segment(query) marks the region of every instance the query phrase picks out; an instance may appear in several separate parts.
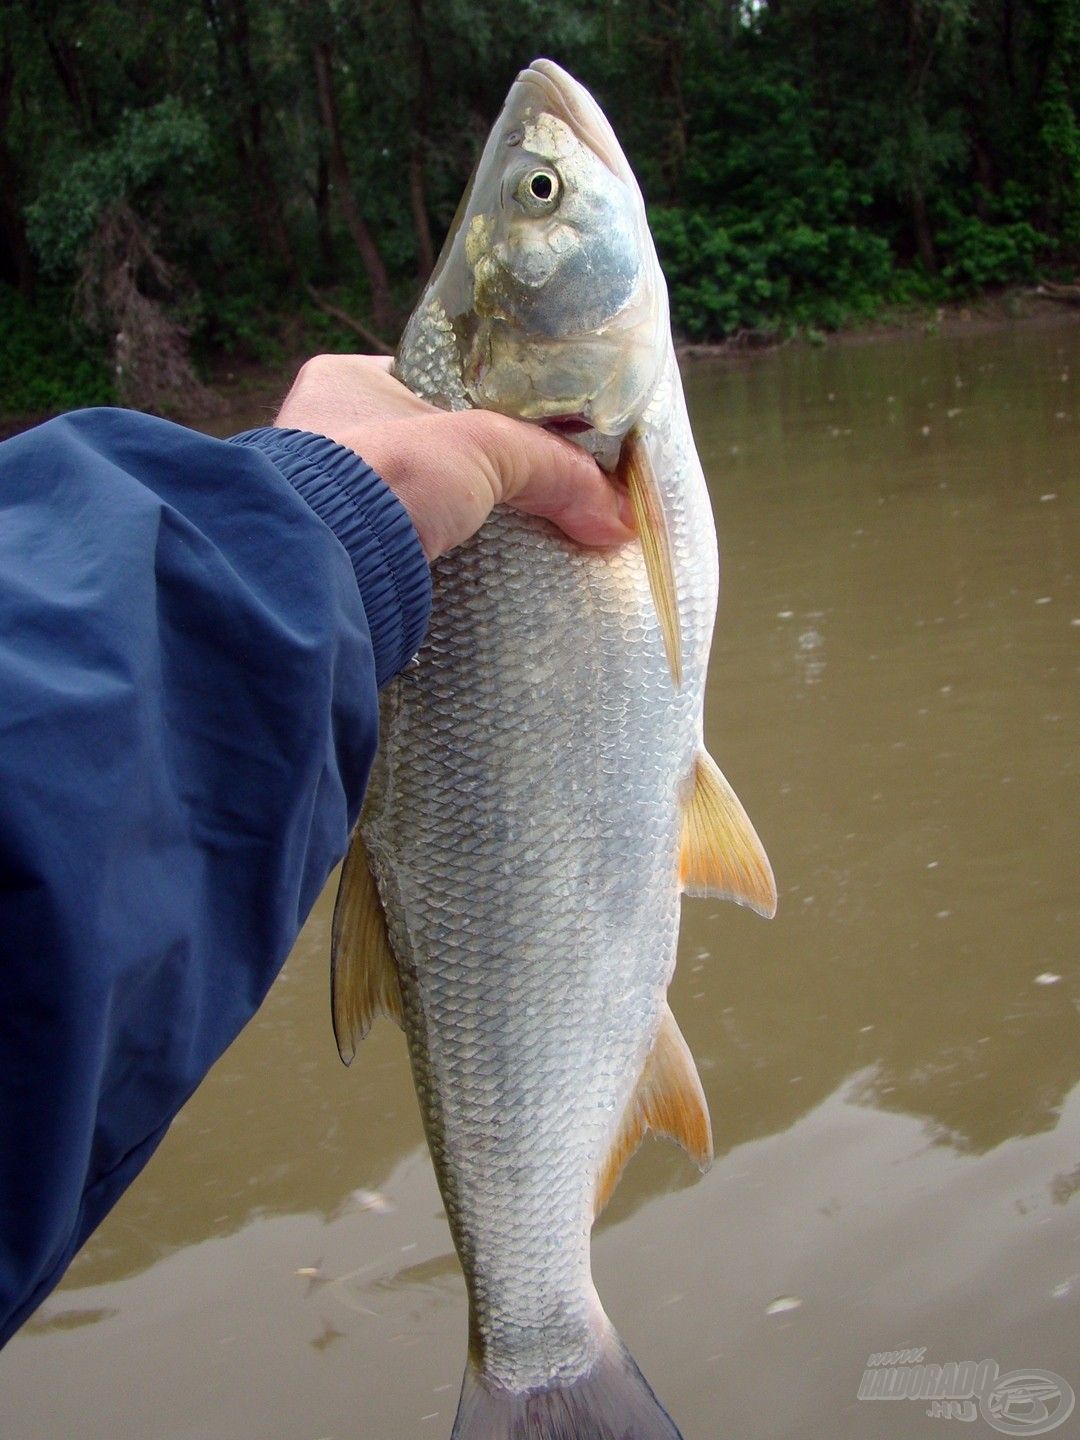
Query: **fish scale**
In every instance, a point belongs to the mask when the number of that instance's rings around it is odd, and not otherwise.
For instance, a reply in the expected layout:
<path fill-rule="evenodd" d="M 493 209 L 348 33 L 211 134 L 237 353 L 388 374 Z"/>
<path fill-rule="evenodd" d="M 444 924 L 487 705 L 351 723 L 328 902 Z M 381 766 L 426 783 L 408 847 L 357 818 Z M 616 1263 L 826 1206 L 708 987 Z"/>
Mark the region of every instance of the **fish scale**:
<path fill-rule="evenodd" d="M 692 536 L 687 505 L 678 506 L 673 541 L 685 577 L 682 611 L 688 662 L 683 690 L 674 693 L 640 552 L 581 553 L 546 522 L 499 510 L 474 540 L 434 566 L 432 623 L 417 663 L 393 684 L 384 702 L 380 748 L 361 827 L 401 971 L 410 1054 L 435 1163 L 447 1194 L 448 1216 L 470 1280 L 474 1332 L 490 1375 L 519 1389 L 581 1374 L 594 1362 L 599 1341 L 587 1252 L 596 1177 L 660 1020 L 673 965 L 678 919 L 679 800 L 700 742 L 701 678 L 715 592 L 706 497 L 697 495 L 698 533 Z M 673 490 L 686 492 L 685 475 L 672 476 Z"/>
<path fill-rule="evenodd" d="M 605 1316 L 590 1275 L 590 1234 L 594 1218 L 646 1127 L 676 1137 L 703 1166 L 711 1156 L 711 1134 L 699 1077 L 667 1006 L 683 890 L 729 896 L 769 914 L 776 901 L 771 870 L 743 810 L 702 746 L 702 705 L 719 574 L 711 507 L 691 433 L 667 321 L 666 295 L 639 191 L 609 126 L 589 94 L 549 61 L 520 74 L 489 140 L 427 293 L 408 322 L 394 371 L 418 395 L 447 410 L 486 405 L 529 419 L 551 418 L 605 463 L 622 464 L 643 541 L 608 553 L 579 549 L 550 523 L 499 506 L 474 538 L 434 564 L 431 627 L 416 661 L 383 691 L 379 745 L 356 843 L 345 868 L 334 924 L 334 1020 L 344 1059 L 380 1007 L 401 1016 L 432 1158 L 470 1293 L 470 1349 L 453 1440 L 678 1440 L 678 1434 Z"/>

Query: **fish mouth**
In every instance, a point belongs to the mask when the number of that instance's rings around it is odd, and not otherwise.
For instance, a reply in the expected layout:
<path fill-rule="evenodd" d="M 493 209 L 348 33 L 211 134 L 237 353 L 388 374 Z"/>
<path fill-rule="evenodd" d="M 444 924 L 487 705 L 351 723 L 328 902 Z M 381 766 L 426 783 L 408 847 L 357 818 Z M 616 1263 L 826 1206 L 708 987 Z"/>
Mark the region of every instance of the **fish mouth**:
<path fill-rule="evenodd" d="M 604 433 L 581 413 L 548 416 L 539 422 L 542 428 L 551 433 L 561 436 L 590 454 L 603 471 L 613 476 L 618 470 L 620 465 L 624 436 Z"/>
<path fill-rule="evenodd" d="M 518 74 L 513 90 L 522 92 L 520 99 L 564 121 L 613 173 L 624 182 L 634 184 L 632 173 L 609 121 L 597 103 L 585 88 L 557 64 L 551 60 L 539 58 Z"/>
<path fill-rule="evenodd" d="M 550 417 L 543 420 L 542 427 L 553 432 L 567 436 L 579 435 L 594 429 L 591 423 L 581 414 L 569 414 Z"/>

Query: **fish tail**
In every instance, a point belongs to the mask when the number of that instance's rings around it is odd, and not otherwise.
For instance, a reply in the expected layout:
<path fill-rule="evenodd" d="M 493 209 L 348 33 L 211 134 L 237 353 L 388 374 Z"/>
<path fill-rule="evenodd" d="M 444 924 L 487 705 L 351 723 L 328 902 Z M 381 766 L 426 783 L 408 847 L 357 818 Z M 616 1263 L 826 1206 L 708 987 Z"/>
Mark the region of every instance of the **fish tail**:
<path fill-rule="evenodd" d="M 512 1391 L 488 1379 L 471 1359 L 467 1365 L 451 1440 L 681 1440 L 680 1434 L 613 1328 L 598 1360 L 586 1374 L 571 1382 L 523 1391 Z"/>

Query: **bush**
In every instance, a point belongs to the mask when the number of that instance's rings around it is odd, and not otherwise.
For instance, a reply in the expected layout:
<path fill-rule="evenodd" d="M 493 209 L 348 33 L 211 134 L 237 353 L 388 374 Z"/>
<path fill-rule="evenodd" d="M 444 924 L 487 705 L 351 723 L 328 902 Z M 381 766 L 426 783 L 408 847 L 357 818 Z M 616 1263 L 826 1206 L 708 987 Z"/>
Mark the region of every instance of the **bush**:
<path fill-rule="evenodd" d="M 9 286 L 0 284 L 0 421 L 23 415 L 43 415 L 83 406 L 114 403 L 115 395 L 104 347 L 76 325 L 69 315 L 70 298 L 61 291 L 40 291 L 32 305 Z"/>
<path fill-rule="evenodd" d="M 942 207 L 942 217 L 938 231 L 939 250 L 943 260 L 942 278 L 951 288 L 969 293 L 989 287 L 1034 280 L 1036 275 L 1036 255 L 1050 247 L 1050 240 L 1027 220 L 1019 219 L 994 223 L 970 214 L 962 214 L 952 205 Z"/>
<path fill-rule="evenodd" d="M 27 236 L 45 274 L 60 275 L 78 270 L 86 246 L 108 210 L 120 203 L 137 198 L 165 180 L 174 187 L 195 174 L 207 142 L 207 126 L 202 118 L 190 114 L 171 96 L 150 109 L 127 115 L 112 140 L 80 156 L 55 171 L 26 210 Z"/>
<path fill-rule="evenodd" d="M 697 339 L 723 338 L 745 331 L 768 335 L 784 327 L 833 330 L 855 316 L 870 315 L 888 293 L 892 275 L 892 262 L 888 242 L 851 224 L 833 222 L 820 227 L 806 221 L 795 206 L 775 217 L 729 221 L 707 213 L 658 207 L 650 211 L 650 221 L 671 290 L 673 318 L 678 331 Z"/>

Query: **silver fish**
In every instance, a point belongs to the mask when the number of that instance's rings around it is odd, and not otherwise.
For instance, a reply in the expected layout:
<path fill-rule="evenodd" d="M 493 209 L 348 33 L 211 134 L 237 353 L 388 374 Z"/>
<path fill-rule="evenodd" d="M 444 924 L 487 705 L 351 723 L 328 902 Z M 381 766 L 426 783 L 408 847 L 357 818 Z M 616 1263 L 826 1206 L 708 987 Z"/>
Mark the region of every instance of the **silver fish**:
<path fill-rule="evenodd" d="M 671 1440 L 679 1435 L 607 1320 L 590 1276 L 590 1227 L 647 1128 L 679 1140 L 704 1169 L 711 1158 L 711 1125 L 696 1068 L 665 999 L 675 962 L 681 893 L 725 895 L 769 915 L 776 908 L 773 876 L 752 825 L 702 743 L 703 692 L 718 587 L 715 529 L 672 349 L 666 293 L 638 186 L 609 124 L 589 93 L 551 61 L 539 60 L 518 76 L 485 148 L 431 282 L 406 327 L 395 371 L 413 391 L 445 408 L 483 407 L 560 428 L 626 480 L 642 541 L 607 554 L 576 549 L 550 523 L 500 508 L 472 541 L 435 563 L 432 622 L 418 661 L 384 691 L 379 752 L 334 913 L 334 1027 L 345 1062 L 380 1009 L 402 1020 L 430 1147 L 470 1297 L 470 1347 L 454 1433 L 458 1440 Z"/>

